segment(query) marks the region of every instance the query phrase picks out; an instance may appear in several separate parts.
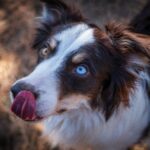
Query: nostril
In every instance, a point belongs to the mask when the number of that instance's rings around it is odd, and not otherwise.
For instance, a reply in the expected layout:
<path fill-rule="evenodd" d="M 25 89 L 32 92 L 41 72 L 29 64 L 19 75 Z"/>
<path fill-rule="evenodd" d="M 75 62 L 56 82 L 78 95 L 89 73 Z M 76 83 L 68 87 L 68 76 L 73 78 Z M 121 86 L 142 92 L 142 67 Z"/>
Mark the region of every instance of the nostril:
<path fill-rule="evenodd" d="M 18 93 L 22 90 L 18 84 L 15 85 L 11 87 L 11 91 L 13 95 L 14 99 Z"/>
<path fill-rule="evenodd" d="M 11 87 L 11 91 L 14 98 L 16 97 L 19 92 L 24 91 L 28 91 L 32 92 L 35 96 L 36 98 L 38 94 L 37 95 L 37 91 L 36 93 L 33 86 L 22 82 L 23 83 L 18 83 Z"/>

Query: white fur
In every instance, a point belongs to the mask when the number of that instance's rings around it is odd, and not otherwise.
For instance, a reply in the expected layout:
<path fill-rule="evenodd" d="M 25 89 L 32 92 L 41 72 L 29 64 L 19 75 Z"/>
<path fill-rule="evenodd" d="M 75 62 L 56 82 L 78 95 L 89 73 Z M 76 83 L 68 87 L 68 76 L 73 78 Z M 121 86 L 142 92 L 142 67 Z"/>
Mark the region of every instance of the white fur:
<path fill-rule="evenodd" d="M 41 21 L 44 20 L 42 21 L 47 20 L 51 22 L 54 22 L 56 18 L 55 17 L 53 14 L 53 13 L 49 8 L 45 6 L 44 8 L 43 6 L 42 17 L 39 18 Z"/>
<path fill-rule="evenodd" d="M 68 112 L 61 115 L 51 117 L 44 122 L 45 128 L 45 134 L 49 136 L 54 145 L 59 144 L 63 146 L 65 150 L 69 149 L 71 147 L 79 150 L 84 149 L 84 150 L 90 148 L 94 150 L 124 150 L 135 142 L 137 141 L 143 131 L 143 129 L 147 126 L 150 119 L 150 111 L 149 107 L 150 107 L 149 101 L 144 89 L 139 81 L 136 87 L 135 91 L 131 94 L 130 99 L 130 106 L 126 107 L 121 104 L 119 107 L 118 111 L 116 111 L 108 121 L 105 121 L 104 117 L 102 113 L 103 112 L 93 111 L 89 109 L 79 109 Z"/>

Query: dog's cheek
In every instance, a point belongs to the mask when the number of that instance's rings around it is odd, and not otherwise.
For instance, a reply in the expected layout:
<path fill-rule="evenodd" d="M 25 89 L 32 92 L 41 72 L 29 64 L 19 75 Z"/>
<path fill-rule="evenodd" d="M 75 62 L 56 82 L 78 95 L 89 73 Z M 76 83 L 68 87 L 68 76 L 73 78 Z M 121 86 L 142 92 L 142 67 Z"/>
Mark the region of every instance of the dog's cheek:
<path fill-rule="evenodd" d="M 63 97 L 58 101 L 56 110 L 57 112 L 61 112 L 62 110 L 66 111 L 76 109 L 85 108 L 89 109 L 90 107 L 89 103 L 90 99 L 88 96 L 79 94 L 73 94 Z"/>
<path fill-rule="evenodd" d="M 50 79 L 52 80 L 48 82 L 50 83 L 47 82 L 47 84 L 43 85 L 40 87 L 40 91 L 41 91 L 37 100 L 36 110 L 37 114 L 44 116 L 48 116 L 53 114 L 54 113 L 55 113 L 58 102 L 59 92 L 59 84 L 58 80 L 56 83 L 56 79 Z"/>

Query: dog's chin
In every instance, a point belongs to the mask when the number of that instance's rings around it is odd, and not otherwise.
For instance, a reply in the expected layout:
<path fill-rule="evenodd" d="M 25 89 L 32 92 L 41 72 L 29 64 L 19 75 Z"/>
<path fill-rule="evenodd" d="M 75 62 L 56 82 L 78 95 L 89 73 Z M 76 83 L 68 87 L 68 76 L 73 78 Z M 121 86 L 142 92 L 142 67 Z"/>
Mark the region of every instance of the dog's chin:
<path fill-rule="evenodd" d="M 37 119 L 36 117 L 34 121 L 40 121 L 45 120 L 51 117 L 65 114 L 65 113 L 70 112 L 66 109 L 59 109 L 61 110 L 57 110 L 48 114 L 41 114 L 37 112 L 38 116 L 37 114 Z M 44 110 L 43 109 L 43 111 L 44 111 Z"/>
<path fill-rule="evenodd" d="M 33 120 L 27 120 L 25 121 L 32 122 L 40 122 L 48 119 L 52 117 L 65 115 L 66 114 L 73 112 L 77 112 L 81 109 L 79 108 L 76 108 L 72 109 L 65 109 L 55 110 L 55 111 L 48 114 L 44 114 L 37 112 L 38 115 L 36 116 L 38 117 Z"/>

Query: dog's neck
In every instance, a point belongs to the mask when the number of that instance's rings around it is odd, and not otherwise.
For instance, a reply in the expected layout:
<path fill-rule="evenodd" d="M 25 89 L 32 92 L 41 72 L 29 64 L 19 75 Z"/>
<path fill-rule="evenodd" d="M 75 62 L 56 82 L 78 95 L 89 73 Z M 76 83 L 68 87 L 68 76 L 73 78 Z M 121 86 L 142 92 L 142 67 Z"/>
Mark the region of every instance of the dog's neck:
<path fill-rule="evenodd" d="M 126 107 L 121 104 L 116 111 L 112 114 L 111 118 L 107 121 L 105 119 L 102 112 L 100 111 L 84 110 L 86 109 L 75 110 L 59 115 L 54 116 L 44 121 L 45 129 L 45 133 L 49 136 L 50 140 L 54 145 L 58 145 L 63 146 L 65 150 L 71 148 L 80 150 L 85 149 L 83 150 L 90 148 L 96 150 L 102 149 L 109 150 L 123 150 L 135 143 L 142 135 L 143 131 L 147 126 L 150 119 L 150 111 L 149 107 L 150 103 L 145 87 L 143 80 L 146 76 L 141 73 L 141 80 L 137 82 L 134 91 L 131 92 L 130 97 L 130 103 L 128 107 Z"/>

